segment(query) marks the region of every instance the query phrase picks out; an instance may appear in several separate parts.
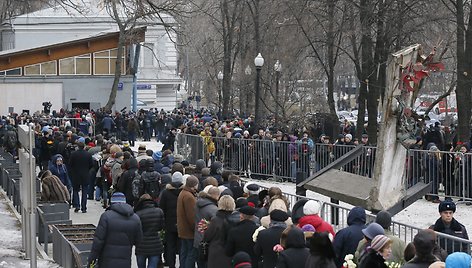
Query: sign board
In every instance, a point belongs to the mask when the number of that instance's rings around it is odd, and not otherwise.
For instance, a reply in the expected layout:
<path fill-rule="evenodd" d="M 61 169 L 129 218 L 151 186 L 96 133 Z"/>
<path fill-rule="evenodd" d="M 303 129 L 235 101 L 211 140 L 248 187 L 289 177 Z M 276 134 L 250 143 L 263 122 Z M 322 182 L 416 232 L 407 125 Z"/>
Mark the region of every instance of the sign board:
<path fill-rule="evenodd" d="M 151 89 L 152 87 L 152 85 L 148 84 L 137 84 L 137 88 L 138 90 L 141 89 Z"/>
<path fill-rule="evenodd" d="M 123 82 L 119 82 L 118 85 L 117 91 L 118 90 L 123 90 Z"/>

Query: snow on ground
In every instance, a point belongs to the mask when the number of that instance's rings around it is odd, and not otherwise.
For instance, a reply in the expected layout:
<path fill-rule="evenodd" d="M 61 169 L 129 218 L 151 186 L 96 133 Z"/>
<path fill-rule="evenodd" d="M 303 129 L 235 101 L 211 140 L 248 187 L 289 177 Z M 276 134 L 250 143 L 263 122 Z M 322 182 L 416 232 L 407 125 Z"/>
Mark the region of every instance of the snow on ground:
<path fill-rule="evenodd" d="M 420 228 L 427 228 L 434 223 L 439 218 L 438 205 L 427 201 L 424 199 L 420 199 L 393 217 L 393 220 L 400 223 Z M 456 212 L 454 216 L 458 221 L 464 225 L 469 232 L 472 230 L 472 212 L 472 206 L 468 206 L 464 204 L 457 204 Z M 295 184 L 286 182 L 286 183 L 267 181 L 251 180 L 260 185 L 266 187 L 276 186 L 286 193 L 295 194 Z M 316 193 L 312 191 L 307 191 L 307 196 L 323 202 L 329 202 L 331 198 Z M 353 206 L 340 201 L 340 205 L 350 209 Z"/>
<path fill-rule="evenodd" d="M 0 230 L 0 267 L 5 268 L 16 267 L 14 268 L 30 267 L 30 261 L 23 259 L 25 255 L 22 248 L 22 237 L 19 222 L 11 211 L 8 205 L 4 195 L 0 193 L 0 221 L 1 225 Z M 43 259 L 38 259 L 37 266 L 39 268 L 61 267 L 54 263 Z"/>

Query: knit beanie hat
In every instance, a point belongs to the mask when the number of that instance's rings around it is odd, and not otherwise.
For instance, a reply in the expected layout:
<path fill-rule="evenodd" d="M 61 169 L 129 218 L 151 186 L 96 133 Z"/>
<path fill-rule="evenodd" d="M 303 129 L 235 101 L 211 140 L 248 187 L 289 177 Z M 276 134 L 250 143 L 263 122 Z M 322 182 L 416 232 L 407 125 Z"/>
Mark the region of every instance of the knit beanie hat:
<path fill-rule="evenodd" d="M 379 252 L 387 243 L 390 239 L 387 236 L 383 235 L 379 235 L 375 236 L 371 243 L 371 248 L 376 251 Z"/>
<path fill-rule="evenodd" d="M 375 222 L 382 226 L 386 230 L 390 228 L 392 219 L 391 216 L 391 214 L 387 211 L 381 211 L 377 214 Z"/>
<path fill-rule="evenodd" d="M 177 183 L 182 183 L 183 179 L 183 176 L 181 172 L 177 171 L 173 173 L 172 178 L 172 182 Z"/>
<path fill-rule="evenodd" d="M 305 215 L 315 215 L 320 213 L 320 211 L 321 207 L 319 202 L 318 201 L 310 200 L 306 202 L 303 208 L 303 211 Z"/>
<path fill-rule="evenodd" d="M 112 204 L 117 203 L 126 203 L 126 199 L 125 195 L 121 192 L 115 192 L 111 197 L 111 201 L 110 201 Z"/>
<path fill-rule="evenodd" d="M 445 263 L 447 268 L 470 268 L 471 266 L 471 256 L 465 253 L 461 252 L 457 252 L 450 254 L 446 259 Z"/>
<path fill-rule="evenodd" d="M 301 231 L 308 232 L 316 232 L 316 230 L 313 225 L 309 224 L 305 224 L 301 229 L 303 230 Z"/>
<path fill-rule="evenodd" d="M 248 267 L 252 267 L 251 264 L 251 258 L 248 253 L 247 253 L 243 251 L 238 251 L 233 257 L 232 262 L 232 266 L 233 268 Z"/>
<path fill-rule="evenodd" d="M 185 186 L 186 185 L 188 187 L 192 188 L 198 185 L 199 183 L 198 179 L 195 176 L 191 175 L 187 178 Z"/>

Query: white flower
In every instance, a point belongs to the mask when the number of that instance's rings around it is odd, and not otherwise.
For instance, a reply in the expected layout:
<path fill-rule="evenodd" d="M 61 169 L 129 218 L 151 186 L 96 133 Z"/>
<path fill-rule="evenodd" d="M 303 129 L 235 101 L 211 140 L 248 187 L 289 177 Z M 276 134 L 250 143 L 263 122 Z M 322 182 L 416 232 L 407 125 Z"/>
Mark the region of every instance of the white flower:
<path fill-rule="evenodd" d="M 345 261 L 352 260 L 354 256 L 352 255 L 354 254 L 350 254 L 346 255 L 344 259 Z"/>
<path fill-rule="evenodd" d="M 255 230 L 252 237 L 254 242 L 258 241 L 257 240 L 258 235 L 260 231 L 266 229 L 262 226 L 259 227 L 259 228 Z"/>

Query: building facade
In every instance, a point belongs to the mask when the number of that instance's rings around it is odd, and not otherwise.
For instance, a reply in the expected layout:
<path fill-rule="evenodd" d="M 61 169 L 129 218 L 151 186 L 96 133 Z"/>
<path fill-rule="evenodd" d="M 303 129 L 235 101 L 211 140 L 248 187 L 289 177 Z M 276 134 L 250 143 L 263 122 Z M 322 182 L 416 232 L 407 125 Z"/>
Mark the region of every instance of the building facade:
<path fill-rule="evenodd" d="M 79 0 L 77 4 L 84 4 L 84 8 L 79 11 L 75 9 L 66 10 L 62 7 L 54 7 L 19 16 L 12 20 L 11 25 L 13 32 L 15 49 L 23 49 L 33 46 L 41 46 L 53 42 L 61 42 L 65 40 L 78 39 L 105 32 L 118 30 L 117 24 L 110 16 L 99 0 L 91 0 L 85 1 Z M 178 55 L 175 43 L 176 37 L 175 33 L 166 30 L 161 22 L 152 23 L 146 22 L 145 40 L 142 44 L 137 77 L 138 100 L 144 102 L 148 108 L 155 108 L 169 110 L 175 108 L 177 103 L 181 101 L 183 93 L 177 91 L 182 81 L 177 72 Z M 173 19 L 169 16 L 163 15 L 164 20 L 172 25 Z M 131 104 L 131 92 L 128 100 Z"/>

